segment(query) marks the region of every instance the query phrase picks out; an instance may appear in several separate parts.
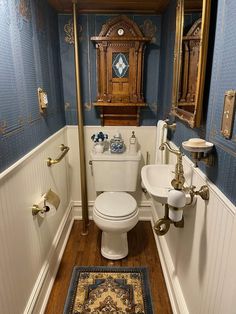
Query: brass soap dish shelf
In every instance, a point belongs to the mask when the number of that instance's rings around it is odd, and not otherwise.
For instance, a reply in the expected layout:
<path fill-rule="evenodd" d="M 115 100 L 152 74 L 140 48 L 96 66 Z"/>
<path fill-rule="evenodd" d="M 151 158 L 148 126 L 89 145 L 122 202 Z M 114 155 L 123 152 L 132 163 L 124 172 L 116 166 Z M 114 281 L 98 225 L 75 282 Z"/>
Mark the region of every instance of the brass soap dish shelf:
<path fill-rule="evenodd" d="M 193 138 L 183 142 L 182 143 L 183 148 L 191 153 L 194 162 L 194 166 L 198 168 L 198 162 L 201 161 L 205 163 L 205 164 L 209 166 L 213 166 L 214 164 L 214 156 L 211 151 L 212 151 L 214 144 L 199 138 Z"/>

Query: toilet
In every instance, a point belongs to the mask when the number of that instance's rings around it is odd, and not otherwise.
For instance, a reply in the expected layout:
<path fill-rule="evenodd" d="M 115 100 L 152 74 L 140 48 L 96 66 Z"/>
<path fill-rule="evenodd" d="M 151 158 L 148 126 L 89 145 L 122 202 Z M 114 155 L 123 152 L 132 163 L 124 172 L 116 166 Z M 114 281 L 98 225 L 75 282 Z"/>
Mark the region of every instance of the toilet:
<path fill-rule="evenodd" d="M 136 154 L 132 155 L 127 152 L 120 154 L 115 154 L 108 151 L 99 154 L 94 152 L 91 153 L 93 180 L 94 178 L 95 189 L 98 195 L 95 201 L 93 211 L 93 218 L 96 225 L 102 230 L 101 249 L 101 254 L 106 258 L 112 260 L 122 259 L 128 255 L 128 249 L 127 232 L 134 228 L 138 221 L 138 215 L 139 213 L 136 200 L 127 192 L 135 192 L 136 190 L 139 168 L 141 157 L 141 153 L 139 150 Z"/>

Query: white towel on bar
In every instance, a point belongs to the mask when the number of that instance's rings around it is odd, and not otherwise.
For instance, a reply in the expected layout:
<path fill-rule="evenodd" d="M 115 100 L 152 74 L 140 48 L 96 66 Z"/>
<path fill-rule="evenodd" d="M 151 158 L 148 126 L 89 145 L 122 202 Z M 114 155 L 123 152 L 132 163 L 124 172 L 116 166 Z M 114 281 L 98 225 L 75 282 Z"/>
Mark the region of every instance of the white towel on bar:
<path fill-rule="evenodd" d="M 167 141 L 167 124 L 165 121 L 161 120 L 159 120 L 157 124 L 156 139 L 156 148 L 155 159 L 155 163 L 164 164 L 168 163 L 167 162 L 167 154 L 166 149 L 164 150 L 160 150 L 159 148 L 162 143 Z"/>

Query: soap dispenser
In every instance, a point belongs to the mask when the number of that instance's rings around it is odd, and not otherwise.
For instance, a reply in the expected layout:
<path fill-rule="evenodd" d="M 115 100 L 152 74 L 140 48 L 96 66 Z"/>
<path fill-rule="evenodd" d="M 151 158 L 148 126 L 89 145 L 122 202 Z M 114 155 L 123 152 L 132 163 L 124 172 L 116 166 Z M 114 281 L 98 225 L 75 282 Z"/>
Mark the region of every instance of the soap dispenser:
<path fill-rule="evenodd" d="M 132 135 L 129 140 L 129 154 L 134 155 L 137 153 L 138 147 L 138 142 L 134 131 L 132 131 Z"/>

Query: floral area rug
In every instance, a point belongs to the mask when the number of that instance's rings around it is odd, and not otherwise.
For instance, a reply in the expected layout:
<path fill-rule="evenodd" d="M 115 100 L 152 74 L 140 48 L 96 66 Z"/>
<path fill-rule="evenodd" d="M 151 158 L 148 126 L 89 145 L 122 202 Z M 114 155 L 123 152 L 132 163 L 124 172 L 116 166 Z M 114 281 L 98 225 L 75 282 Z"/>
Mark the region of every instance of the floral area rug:
<path fill-rule="evenodd" d="M 118 267 L 80 267 L 78 266 L 74 268 L 68 293 L 64 309 L 64 314 L 90 314 L 109 313 L 124 314 L 126 313 L 153 314 L 147 268 L 143 267 L 132 268 Z"/>

